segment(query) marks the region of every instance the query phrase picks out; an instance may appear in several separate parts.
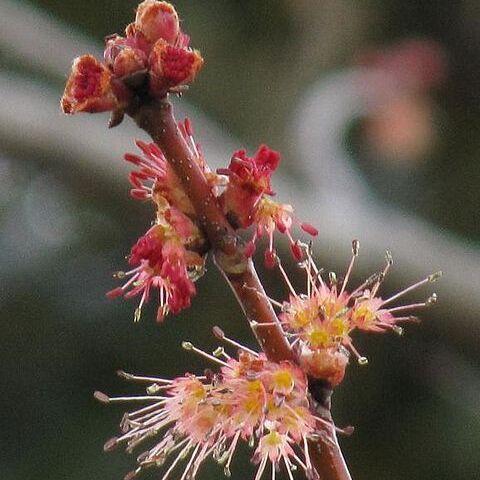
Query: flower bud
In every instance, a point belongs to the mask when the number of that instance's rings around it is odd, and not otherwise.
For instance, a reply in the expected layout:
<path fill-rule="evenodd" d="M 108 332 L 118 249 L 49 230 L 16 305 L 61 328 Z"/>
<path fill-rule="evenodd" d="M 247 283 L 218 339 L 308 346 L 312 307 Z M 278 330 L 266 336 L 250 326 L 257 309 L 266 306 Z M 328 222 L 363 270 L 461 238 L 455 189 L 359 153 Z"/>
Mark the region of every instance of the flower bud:
<path fill-rule="evenodd" d="M 85 55 L 75 59 L 64 93 L 61 100 L 61 107 L 64 113 L 71 114 L 79 112 L 87 112 L 92 113 L 113 110 L 119 106 L 119 102 L 112 89 L 111 82 L 112 73 L 94 57 L 90 55 Z"/>
<path fill-rule="evenodd" d="M 142 70 L 146 68 L 147 59 L 144 53 L 140 50 L 126 47 L 119 52 L 115 59 L 113 66 L 113 71 L 116 76 L 121 77 L 132 74 L 138 71 Z"/>
<path fill-rule="evenodd" d="M 323 380 L 327 382 L 333 387 L 341 383 L 344 377 L 346 367 L 348 363 L 348 354 L 336 348 L 312 350 L 303 345 L 299 356 L 300 364 L 306 374 L 315 378 Z"/>
<path fill-rule="evenodd" d="M 152 87 L 156 92 L 175 87 L 186 85 L 193 81 L 203 64 L 203 59 L 198 51 L 185 48 L 181 48 L 170 45 L 164 40 L 160 39 L 154 45 L 149 59 L 152 82 Z"/>
<path fill-rule="evenodd" d="M 167 2 L 152 0 L 146 0 L 138 6 L 136 14 L 135 25 L 143 34 L 149 43 L 155 43 L 158 39 L 162 39 L 170 44 L 174 44 L 180 31 L 178 15 L 173 6 Z"/>

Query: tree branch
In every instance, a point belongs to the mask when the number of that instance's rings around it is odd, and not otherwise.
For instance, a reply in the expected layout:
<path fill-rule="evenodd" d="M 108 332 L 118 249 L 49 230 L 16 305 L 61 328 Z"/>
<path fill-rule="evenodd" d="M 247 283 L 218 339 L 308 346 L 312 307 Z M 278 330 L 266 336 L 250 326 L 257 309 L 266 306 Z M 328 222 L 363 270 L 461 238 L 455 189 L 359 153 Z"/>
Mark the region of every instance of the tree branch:
<path fill-rule="evenodd" d="M 278 362 L 284 360 L 295 361 L 295 355 L 285 337 L 277 317 L 268 299 L 250 258 L 245 255 L 243 241 L 235 232 L 223 213 L 202 171 L 197 164 L 176 123 L 171 103 L 166 98 L 144 101 L 135 108 L 131 108 L 128 114 L 134 119 L 138 126 L 147 132 L 162 150 L 165 156 L 181 181 L 186 192 L 193 204 L 201 227 L 206 234 L 212 246 L 215 263 L 232 289 L 259 343 L 270 360 Z M 309 449 L 312 461 L 322 480 L 351 480 L 350 476 L 338 444 L 334 428 L 319 423 L 319 441 L 310 443 Z M 317 411 L 322 418 L 331 422 L 330 407 L 330 391 L 327 387 L 324 403 L 317 405 Z"/>

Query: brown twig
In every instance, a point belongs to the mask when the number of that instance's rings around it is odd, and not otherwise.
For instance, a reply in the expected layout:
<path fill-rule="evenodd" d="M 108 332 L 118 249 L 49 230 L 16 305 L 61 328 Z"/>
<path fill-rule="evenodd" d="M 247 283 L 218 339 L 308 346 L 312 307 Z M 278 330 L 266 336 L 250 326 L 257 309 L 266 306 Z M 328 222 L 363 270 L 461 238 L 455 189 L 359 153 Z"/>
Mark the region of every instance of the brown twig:
<path fill-rule="evenodd" d="M 173 169 L 182 182 L 184 188 L 195 208 L 198 219 L 212 246 L 215 262 L 233 291 L 247 318 L 257 339 L 270 360 L 275 361 L 289 360 L 295 362 L 295 356 L 284 335 L 277 317 L 265 293 L 251 260 L 244 254 L 244 243 L 237 235 L 220 208 L 210 186 L 203 173 L 194 160 L 192 153 L 185 142 L 175 120 L 171 103 L 166 98 L 143 101 L 140 106 L 130 109 L 129 114 L 136 122 L 138 126 L 147 132 L 162 150 Z M 310 449 L 313 463 L 322 480 L 351 480 L 337 441 L 334 427 L 328 427 L 322 423 L 319 427 L 319 442 L 311 442 Z M 318 412 L 325 419 L 331 421 L 330 410 L 330 392 L 326 391 L 325 402 L 318 406 Z"/>

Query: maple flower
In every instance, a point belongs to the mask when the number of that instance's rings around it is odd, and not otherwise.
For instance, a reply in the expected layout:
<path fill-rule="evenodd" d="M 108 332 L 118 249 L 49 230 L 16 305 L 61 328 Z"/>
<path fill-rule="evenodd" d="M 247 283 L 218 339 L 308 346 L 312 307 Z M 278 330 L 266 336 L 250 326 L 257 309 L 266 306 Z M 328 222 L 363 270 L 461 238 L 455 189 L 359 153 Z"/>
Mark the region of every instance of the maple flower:
<path fill-rule="evenodd" d="M 162 321 L 169 312 L 176 313 L 190 306 L 191 298 L 196 292 L 193 281 L 202 272 L 204 260 L 200 255 L 185 248 L 185 240 L 180 237 L 178 231 L 182 232 L 181 228 L 175 228 L 169 223 L 164 221 L 156 224 L 132 247 L 128 260 L 129 264 L 133 267 L 130 271 L 115 273 L 116 278 L 129 278 L 124 285 L 116 288 L 107 293 L 108 298 L 115 298 L 121 295 L 128 299 L 140 295 L 140 301 L 134 316 L 135 322 L 140 319 L 142 306 L 150 300 L 152 289 L 157 289 L 159 306 L 157 312 L 157 321 Z M 190 221 L 179 212 L 169 208 L 166 219 L 171 219 L 172 215 L 176 217 L 176 221 Z M 183 232 L 188 234 L 190 229 L 184 228 Z"/>
<path fill-rule="evenodd" d="M 275 363 L 268 360 L 263 353 L 257 353 L 226 337 L 219 328 L 215 327 L 215 334 L 229 345 L 239 349 L 237 358 L 230 357 L 221 346 L 211 355 L 198 349 L 189 342 L 183 342 L 183 348 L 199 354 L 220 366 L 218 374 L 208 370 L 203 377 L 190 374 L 171 380 L 152 377 L 142 377 L 120 372 L 121 376 L 133 381 L 148 383 L 147 395 L 134 397 L 111 397 L 99 392 L 94 393 L 96 398 L 105 403 L 128 401 L 144 401 L 150 405 L 126 414 L 121 422 L 121 434 L 105 443 L 105 450 L 111 450 L 124 442 L 129 453 L 143 442 L 158 438 L 146 451 L 138 456 L 138 467 L 125 478 L 131 479 L 147 468 L 165 465 L 165 472 L 161 479 L 165 480 L 182 460 L 186 465 L 181 478 L 194 479 L 204 461 L 211 457 L 224 467 L 225 476 L 230 476 L 230 468 L 238 443 L 243 441 L 255 448 L 252 460 L 257 466 L 255 480 L 260 480 L 269 464 L 273 480 L 280 468 L 284 468 L 290 480 L 297 468 L 303 469 L 308 478 L 318 478 L 310 459 L 308 441 L 316 438 L 316 429 L 319 423 L 331 426 L 328 422 L 314 415 L 309 408 L 306 376 L 300 368 L 288 362 Z"/>
<path fill-rule="evenodd" d="M 280 161 L 280 154 L 265 145 L 261 145 L 253 157 L 247 157 L 245 150 L 239 150 L 234 153 L 228 168 L 216 170 L 216 172 L 228 176 L 228 184 L 220 198 L 223 209 L 233 225 L 240 228 L 246 228 L 253 225 L 255 229 L 251 241 L 247 244 L 246 251 L 247 257 L 254 254 L 256 241 L 265 234 L 268 239 L 268 247 L 265 253 L 265 266 L 272 268 L 275 264 L 276 252 L 273 245 L 274 241 L 274 234 L 276 230 L 287 236 L 293 256 L 298 260 L 302 260 L 302 251 L 298 244 L 293 238 L 290 231 L 293 223 L 297 224 L 306 232 L 313 236 L 317 235 L 318 231 L 312 226 L 306 223 L 301 223 L 293 214 L 293 209 L 292 205 L 275 202 L 270 198 L 274 193 L 271 188 L 271 176 L 278 166 Z"/>
<path fill-rule="evenodd" d="M 125 154 L 124 159 L 139 168 L 129 174 L 129 179 L 132 186 L 131 197 L 142 200 L 151 200 L 162 209 L 165 201 L 193 219 L 195 213 L 193 205 L 187 195 L 179 179 L 168 162 L 160 148 L 154 142 L 148 144 L 137 139 L 136 144 L 142 152 L 142 156 L 129 153 Z M 194 139 L 191 122 L 187 117 L 183 122 L 179 122 L 178 127 L 189 149 L 193 159 L 202 171 L 213 190 L 222 181 L 217 174 L 211 172 L 204 159 L 201 147 Z"/>
<path fill-rule="evenodd" d="M 123 113 L 136 93 L 148 93 L 155 97 L 163 97 L 170 92 L 178 92 L 186 88 L 195 78 L 204 63 L 199 51 L 189 48 L 190 38 L 180 30 L 178 15 L 173 6 L 167 2 L 152 0 L 145 0 L 137 8 L 135 21 L 126 27 L 125 37 L 115 34 L 106 37 L 103 63 L 88 54 L 75 59 L 61 102 L 62 109 L 65 113 L 113 111 L 111 126 L 118 124 L 123 117 Z"/>
<path fill-rule="evenodd" d="M 279 268 L 289 288 L 289 299 L 282 303 L 271 300 L 274 305 L 281 309 L 280 318 L 283 327 L 297 352 L 302 366 L 309 375 L 326 381 L 334 387 L 343 380 L 350 352 L 354 355 L 360 364 L 368 363 L 367 357 L 361 356 L 353 344 L 352 333 L 356 330 L 381 333 L 389 331 L 402 334 L 401 323 L 419 321 L 415 316 L 404 314 L 412 310 L 428 307 L 436 302 L 436 295 L 432 294 L 426 301 L 396 306 L 389 306 L 404 295 L 425 284 L 434 282 L 441 276 L 441 272 L 433 274 L 388 298 L 384 299 L 378 295 L 379 288 L 392 264 L 392 256 L 387 252 L 386 265 L 383 271 L 373 275 L 351 292 L 346 289 L 359 249 L 359 242 L 355 240 L 352 244 L 353 255 L 343 281 L 339 281 L 335 273 L 330 272 L 326 281 L 313 260 L 310 247 L 305 246 L 307 257 L 301 266 L 306 271 L 307 289 L 306 294 L 297 294 L 280 263 Z"/>

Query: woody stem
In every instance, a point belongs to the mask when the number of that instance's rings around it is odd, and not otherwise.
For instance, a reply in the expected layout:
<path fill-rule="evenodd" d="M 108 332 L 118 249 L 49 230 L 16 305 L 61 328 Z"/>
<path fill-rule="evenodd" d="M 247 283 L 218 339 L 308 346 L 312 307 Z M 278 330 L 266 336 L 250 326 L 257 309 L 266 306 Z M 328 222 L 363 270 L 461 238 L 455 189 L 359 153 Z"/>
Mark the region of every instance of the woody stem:
<path fill-rule="evenodd" d="M 256 272 L 252 260 L 245 255 L 243 241 L 236 233 L 223 213 L 211 188 L 202 171 L 193 158 L 193 154 L 184 139 L 175 120 L 171 103 L 165 98 L 143 101 L 140 106 L 133 108 L 128 112 L 140 128 L 146 131 L 160 148 L 182 183 L 184 189 L 193 204 L 201 227 L 206 234 L 211 244 L 215 263 L 232 289 L 259 343 L 270 360 L 275 361 L 290 360 L 295 362 L 295 355 L 285 337 L 277 317 L 268 299 Z M 350 480 L 350 476 L 346 467 L 334 431 L 320 424 L 323 433 L 318 444 L 310 444 L 312 462 L 323 480 Z M 323 407 L 325 417 L 330 415 L 329 404 Z"/>

